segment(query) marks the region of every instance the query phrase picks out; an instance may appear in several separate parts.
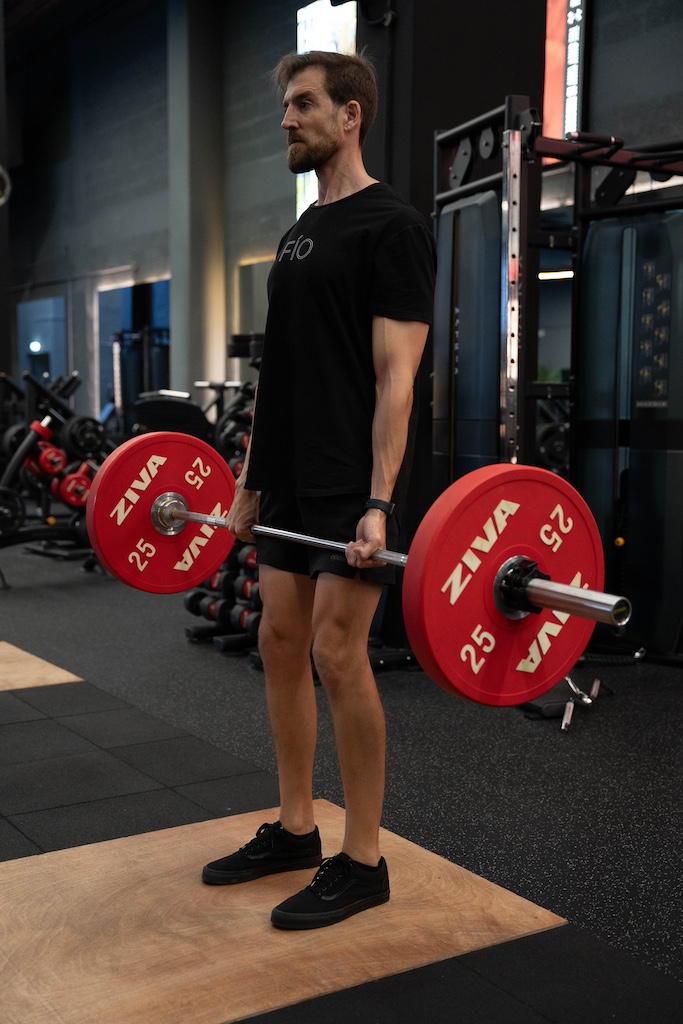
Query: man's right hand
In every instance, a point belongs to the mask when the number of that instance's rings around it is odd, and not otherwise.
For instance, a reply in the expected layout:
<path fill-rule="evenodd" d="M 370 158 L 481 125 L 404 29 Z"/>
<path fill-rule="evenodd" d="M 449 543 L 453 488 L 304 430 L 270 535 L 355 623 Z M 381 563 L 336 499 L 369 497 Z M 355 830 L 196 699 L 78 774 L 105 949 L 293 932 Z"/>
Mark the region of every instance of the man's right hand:
<path fill-rule="evenodd" d="M 230 533 L 238 540 L 252 544 L 256 541 L 251 530 L 251 526 L 258 522 L 259 502 L 259 492 L 245 489 L 238 480 L 233 501 L 227 517 L 227 527 Z"/>

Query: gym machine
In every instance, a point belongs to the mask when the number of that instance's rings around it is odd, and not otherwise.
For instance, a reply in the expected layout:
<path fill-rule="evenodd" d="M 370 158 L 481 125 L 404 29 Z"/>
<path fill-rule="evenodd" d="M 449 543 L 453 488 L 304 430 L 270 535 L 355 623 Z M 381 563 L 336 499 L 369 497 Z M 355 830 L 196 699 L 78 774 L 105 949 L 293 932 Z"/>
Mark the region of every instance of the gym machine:
<path fill-rule="evenodd" d="M 570 451 L 574 482 L 590 505 L 605 541 L 607 584 L 626 589 L 640 611 L 627 631 L 630 644 L 644 647 L 648 655 L 677 662 L 683 652 L 683 529 L 679 512 L 683 498 L 683 396 L 676 384 L 683 372 L 683 327 L 680 298 L 683 281 L 683 188 L 675 183 L 664 189 L 656 187 L 683 173 L 683 146 L 679 142 L 639 149 L 626 148 L 620 138 L 581 135 L 561 141 L 538 137 L 535 151 L 564 161 L 575 168 L 574 208 L 575 262 L 572 327 L 572 360 L 576 384 Z M 642 191 L 628 193 L 639 171 Z"/>
<path fill-rule="evenodd" d="M 434 331 L 433 467 L 439 489 L 481 465 L 504 462 L 542 465 L 572 481 L 594 512 L 606 550 L 606 587 L 630 594 L 639 612 L 628 630 L 628 649 L 645 648 L 648 654 L 674 659 L 683 652 L 683 532 L 678 511 L 683 497 L 683 448 L 681 398 L 672 385 L 681 373 L 683 330 L 679 301 L 683 266 L 683 197 L 681 187 L 635 195 L 625 194 L 641 171 L 657 184 L 683 172 L 683 147 L 679 143 L 631 151 L 617 138 L 579 133 L 562 140 L 544 138 L 526 98 L 512 96 L 500 107 L 456 128 L 435 134 L 435 216 L 440 265 Z M 567 380 L 552 382 L 538 380 L 538 256 L 543 249 L 561 251 L 573 271 L 570 364 Z M 574 206 L 557 227 L 539 211 L 544 157 L 574 171 Z M 600 635 L 609 649 L 626 650 L 621 630 Z"/>

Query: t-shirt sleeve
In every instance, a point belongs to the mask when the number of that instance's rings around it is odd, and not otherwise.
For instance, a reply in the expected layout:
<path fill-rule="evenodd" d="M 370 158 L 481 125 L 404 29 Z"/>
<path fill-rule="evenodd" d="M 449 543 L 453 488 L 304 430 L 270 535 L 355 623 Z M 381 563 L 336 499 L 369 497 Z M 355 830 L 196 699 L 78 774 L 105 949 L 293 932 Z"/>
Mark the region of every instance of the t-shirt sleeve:
<path fill-rule="evenodd" d="M 370 313 L 375 316 L 382 316 L 399 320 L 411 320 L 431 324 L 433 319 L 433 309 L 436 260 L 434 239 L 425 225 L 414 223 L 393 233 L 378 246 L 375 254 L 370 301 Z"/>

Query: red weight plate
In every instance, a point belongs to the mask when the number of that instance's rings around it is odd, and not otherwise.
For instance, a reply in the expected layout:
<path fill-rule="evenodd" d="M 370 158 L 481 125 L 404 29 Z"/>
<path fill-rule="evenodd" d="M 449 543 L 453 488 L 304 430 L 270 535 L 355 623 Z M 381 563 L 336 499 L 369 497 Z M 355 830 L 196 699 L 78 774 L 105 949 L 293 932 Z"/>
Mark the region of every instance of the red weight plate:
<path fill-rule="evenodd" d="M 443 688 L 478 703 L 497 706 L 521 705 L 548 691 L 568 673 L 584 650 L 596 623 L 547 609 L 514 621 L 505 617 L 494 604 L 494 581 L 501 566 L 509 559 L 521 556 L 532 559 L 555 582 L 601 591 L 604 583 L 604 561 L 599 531 L 587 504 L 565 480 L 541 468 L 515 465 L 497 465 L 480 468 L 457 481 L 438 498 L 421 523 L 410 548 L 403 586 L 404 619 L 411 647 L 426 673 Z"/>
<path fill-rule="evenodd" d="M 171 536 L 160 533 L 153 524 L 151 512 L 155 499 L 167 491 L 182 496 L 190 511 L 221 517 L 226 517 L 234 496 L 235 479 L 223 458 L 204 441 L 183 433 L 156 432 L 138 436 L 124 443 L 108 456 L 96 474 L 87 501 L 86 524 L 93 549 L 104 566 L 119 580 L 137 589 L 153 593 L 176 593 L 197 587 L 214 573 L 226 558 L 235 541 L 228 530 L 188 522 L 180 532 Z"/>

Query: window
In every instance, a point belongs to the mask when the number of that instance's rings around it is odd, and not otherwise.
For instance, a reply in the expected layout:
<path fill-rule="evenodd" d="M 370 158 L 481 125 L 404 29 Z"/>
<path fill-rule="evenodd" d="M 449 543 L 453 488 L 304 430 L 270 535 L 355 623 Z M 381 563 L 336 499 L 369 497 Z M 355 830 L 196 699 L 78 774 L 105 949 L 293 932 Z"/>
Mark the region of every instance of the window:
<path fill-rule="evenodd" d="M 328 0 L 316 0 L 297 11 L 297 52 L 302 53 L 312 50 L 320 50 L 347 53 L 355 53 L 356 49 L 357 6 L 355 0 L 333 7 Z M 297 176 L 296 187 L 296 213 L 297 219 L 307 207 L 318 199 L 316 172 L 311 171 Z"/>

